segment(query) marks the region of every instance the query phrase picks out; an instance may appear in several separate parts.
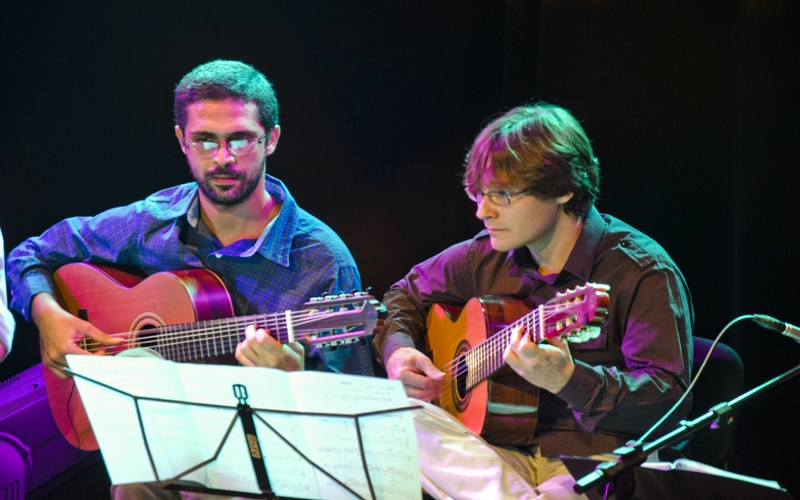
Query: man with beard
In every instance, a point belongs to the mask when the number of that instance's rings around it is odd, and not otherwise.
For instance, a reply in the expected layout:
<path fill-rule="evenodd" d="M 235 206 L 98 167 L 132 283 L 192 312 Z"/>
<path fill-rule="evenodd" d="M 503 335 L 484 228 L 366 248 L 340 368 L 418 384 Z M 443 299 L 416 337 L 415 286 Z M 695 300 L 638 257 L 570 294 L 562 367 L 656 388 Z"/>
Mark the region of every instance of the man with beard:
<path fill-rule="evenodd" d="M 54 298 L 53 271 L 70 262 L 87 262 L 135 267 L 149 275 L 157 272 L 196 268 L 210 269 L 220 277 L 230 294 L 236 316 L 297 310 L 311 297 L 361 288 L 357 266 L 343 242 L 330 228 L 298 206 L 281 181 L 266 174 L 266 158 L 275 151 L 281 131 L 278 121 L 278 103 L 270 83 L 257 69 L 238 61 L 217 60 L 194 68 L 176 85 L 174 102 L 175 132 L 195 182 L 165 189 L 129 206 L 111 209 L 94 217 L 77 217 L 64 220 L 37 237 L 26 240 L 9 254 L 8 273 L 13 293 L 12 307 L 36 323 L 41 336 L 43 361 L 57 376 L 64 378 L 65 354 L 90 354 L 75 345 L 78 339 L 89 336 L 103 346 L 114 346 L 120 342 L 81 319 L 66 312 Z M 263 330 L 249 325 L 245 339 L 237 346 L 235 356 L 242 365 L 272 367 L 287 370 L 320 369 L 372 376 L 369 346 L 354 345 L 337 351 L 305 349 L 297 343 L 281 344 Z"/>

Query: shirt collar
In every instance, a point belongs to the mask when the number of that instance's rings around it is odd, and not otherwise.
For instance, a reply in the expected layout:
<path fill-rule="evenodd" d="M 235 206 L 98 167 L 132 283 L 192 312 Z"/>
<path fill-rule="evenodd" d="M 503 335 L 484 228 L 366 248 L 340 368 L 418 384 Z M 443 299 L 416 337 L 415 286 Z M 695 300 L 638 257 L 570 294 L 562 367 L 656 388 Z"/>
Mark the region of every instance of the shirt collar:
<path fill-rule="evenodd" d="M 581 232 L 560 274 L 566 271 L 584 281 L 589 281 L 596 254 L 597 246 L 605 230 L 605 222 L 597 209 L 593 205 L 585 217 Z M 531 256 L 530 251 L 525 247 L 511 251 L 509 257 L 518 269 L 527 274 L 533 274 L 541 278 L 538 273 L 538 266 Z"/>
<path fill-rule="evenodd" d="M 583 228 L 563 269 L 584 281 L 588 281 L 590 278 L 595 259 L 598 244 L 605 230 L 606 224 L 599 212 L 593 205 L 585 217 Z"/>
<path fill-rule="evenodd" d="M 268 224 L 254 244 L 238 256 L 242 257 L 249 257 L 257 253 L 277 264 L 288 267 L 290 263 L 291 244 L 298 224 L 296 203 L 283 182 L 273 176 L 265 175 L 265 190 L 276 200 L 283 204 L 277 217 Z M 200 218 L 198 189 L 196 185 L 182 198 L 169 208 L 169 215 L 179 217 L 185 214 L 188 223 L 196 228 Z M 269 233 L 273 236 L 268 238 Z"/>

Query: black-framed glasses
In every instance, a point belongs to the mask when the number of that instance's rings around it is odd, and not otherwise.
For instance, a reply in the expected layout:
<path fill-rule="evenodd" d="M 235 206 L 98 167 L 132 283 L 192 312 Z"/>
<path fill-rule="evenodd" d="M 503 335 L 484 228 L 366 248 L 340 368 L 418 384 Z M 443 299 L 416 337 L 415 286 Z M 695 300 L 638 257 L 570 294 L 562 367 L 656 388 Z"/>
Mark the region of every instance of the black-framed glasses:
<path fill-rule="evenodd" d="M 512 193 L 505 191 L 491 191 L 484 193 L 479 192 L 475 193 L 471 192 L 468 187 L 464 189 L 468 197 L 474 202 L 479 203 L 482 198 L 486 198 L 495 205 L 500 206 L 507 206 L 511 204 L 512 198 L 528 191 L 528 187 Z"/>
<path fill-rule="evenodd" d="M 264 142 L 268 134 L 266 133 L 258 139 L 252 138 L 241 138 L 219 141 L 213 140 L 203 140 L 188 143 L 200 156 L 214 156 L 218 153 L 222 143 L 226 144 L 228 149 L 232 155 L 245 155 L 251 153 L 257 145 Z"/>

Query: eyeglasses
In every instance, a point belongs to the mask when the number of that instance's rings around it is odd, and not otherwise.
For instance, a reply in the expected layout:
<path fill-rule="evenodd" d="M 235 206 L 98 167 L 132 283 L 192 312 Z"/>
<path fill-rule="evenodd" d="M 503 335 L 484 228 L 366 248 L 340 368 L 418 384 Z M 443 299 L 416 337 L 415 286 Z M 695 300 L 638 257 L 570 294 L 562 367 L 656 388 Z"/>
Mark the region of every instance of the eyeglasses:
<path fill-rule="evenodd" d="M 251 153 L 257 144 L 263 143 L 268 134 L 266 133 L 258 139 L 252 138 L 241 138 L 221 141 L 225 144 L 232 155 L 245 155 Z M 216 156 L 221 146 L 221 142 L 208 140 L 204 140 L 189 143 L 200 156 Z"/>
<path fill-rule="evenodd" d="M 523 189 L 516 192 L 511 193 L 504 191 L 491 191 L 484 193 L 479 192 L 475 193 L 471 192 L 468 187 L 464 189 L 468 197 L 474 202 L 479 203 L 482 198 L 486 198 L 495 205 L 500 206 L 507 206 L 511 204 L 511 198 L 528 191 L 528 188 Z"/>

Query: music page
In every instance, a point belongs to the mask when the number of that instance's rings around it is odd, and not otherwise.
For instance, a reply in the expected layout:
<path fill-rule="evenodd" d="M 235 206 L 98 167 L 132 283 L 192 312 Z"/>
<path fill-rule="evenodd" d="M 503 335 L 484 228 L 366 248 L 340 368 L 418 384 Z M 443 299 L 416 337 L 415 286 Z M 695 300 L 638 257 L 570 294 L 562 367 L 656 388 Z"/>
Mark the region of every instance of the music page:
<path fill-rule="evenodd" d="M 237 411 L 233 385 L 238 384 L 247 388 L 247 404 L 255 410 L 254 420 L 272 491 L 282 497 L 333 499 L 404 499 L 421 497 L 416 440 L 410 410 L 360 418 L 358 426 L 352 414 L 408 407 L 408 400 L 399 382 L 376 378 L 314 372 L 288 373 L 274 369 L 176 363 L 155 358 L 130 358 L 69 355 L 67 359 L 75 379 L 113 483 L 145 482 L 158 480 L 168 480 L 218 455 L 214 461 L 183 477 L 209 488 L 252 493 L 260 492 Z M 118 391 L 141 397 L 177 400 L 186 404 L 140 400 L 138 413 L 132 397 Z M 365 473 L 359 443 L 360 436 L 369 475 Z M 308 413 L 334 414 L 319 417 Z"/>

